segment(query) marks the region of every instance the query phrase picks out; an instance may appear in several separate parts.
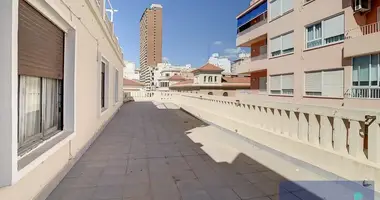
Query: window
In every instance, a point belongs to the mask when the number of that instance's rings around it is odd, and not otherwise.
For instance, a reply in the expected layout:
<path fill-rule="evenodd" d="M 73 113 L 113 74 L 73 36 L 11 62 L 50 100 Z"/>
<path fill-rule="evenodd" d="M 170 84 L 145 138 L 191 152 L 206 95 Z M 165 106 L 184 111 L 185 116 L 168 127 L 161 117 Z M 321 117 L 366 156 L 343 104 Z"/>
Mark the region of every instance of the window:
<path fill-rule="evenodd" d="M 101 111 L 105 111 L 103 110 L 107 109 L 108 89 L 107 90 L 108 82 L 108 73 L 107 71 L 108 67 L 104 61 L 102 61 L 101 64 L 101 83 L 100 87 L 101 93 Z"/>
<path fill-rule="evenodd" d="M 213 95 L 213 92 L 208 92 L 208 95 Z"/>
<path fill-rule="evenodd" d="M 276 75 L 270 76 L 270 90 L 271 94 L 284 95 L 293 95 L 294 91 L 294 85 L 293 87 L 294 78 L 294 74 L 289 74 L 285 75 Z"/>
<path fill-rule="evenodd" d="M 228 92 L 224 92 L 223 95 L 224 96 L 228 96 Z"/>
<path fill-rule="evenodd" d="M 119 72 L 116 68 L 115 73 L 115 92 L 114 90 L 115 98 L 115 103 L 117 103 L 119 98 Z"/>
<path fill-rule="evenodd" d="M 282 55 L 289 54 L 294 52 L 293 37 L 294 32 L 290 32 L 282 35 L 271 39 L 271 46 L 270 44 L 271 52 L 271 56 L 274 57 Z"/>
<path fill-rule="evenodd" d="M 340 70 L 328 70 L 324 71 L 306 72 L 305 75 L 305 95 L 312 96 L 336 97 L 343 97 L 344 83 L 344 73 L 343 69 L 338 69 Z"/>
<path fill-rule="evenodd" d="M 22 153 L 45 139 L 49 138 L 63 128 L 62 110 L 63 94 L 62 96 L 63 87 L 62 80 L 47 78 L 19 75 L 19 115 L 18 138 L 20 153 Z"/>
<path fill-rule="evenodd" d="M 217 82 L 217 76 L 214 77 L 214 82 Z"/>
<path fill-rule="evenodd" d="M 207 77 L 205 75 L 204 78 L 204 84 L 206 81 Z"/>
<path fill-rule="evenodd" d="M 344 14 L 339 15 L 316 23 L 310 26 L 306 27 L 306 49 L 311 48 L 329 44 L 332 43 L 338 42 L 344 40 Z"/>
<path fill-rule="evenodd" d="M 277 18 L 283 15 L 292 10 L 293 10 L 293 1 L 295 0 L 272 0 L 270 3 L 270 19 L 272 20 Z"/>
<path fill-rule="evenodd" d="M 354 58 L 353 61 L 352 84 L 354 86 L 359 86 L 376 87 L 380 87 L 380 54 L 372 54 L 374 55 L 363 56 Z"/>
<path fill-rule="evenodd" d="M 208 77 L 208 82 L 211 83 L 213 79 L 213 77 L 211 76 Z"/>
<path fill-rule="evenodd" d="M 266 92 L 267 90 L 267 77 L 259 77 L 259 91 L 261 91 Z"/>

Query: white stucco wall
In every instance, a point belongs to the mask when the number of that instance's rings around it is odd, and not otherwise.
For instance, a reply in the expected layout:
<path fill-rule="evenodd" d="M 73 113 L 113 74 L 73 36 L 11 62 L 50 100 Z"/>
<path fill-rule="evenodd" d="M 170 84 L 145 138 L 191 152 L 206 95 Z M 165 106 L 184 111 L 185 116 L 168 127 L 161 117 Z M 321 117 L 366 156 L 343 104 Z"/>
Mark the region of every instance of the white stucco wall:
<path fill-rule="evenodd" d="M 18 171 L 17 166 L 17 142 L 3 136 L 12 135 L 12 139 L 17 136 L 17 113 L 17 101 L 11 99 L 17 95 L 17 46 L 18 0 L 3 0 L 0 9 L 0 24 L 10 30 L 0 34 L 0 41 L 9 41 L 10 46 L 5 43 L 0 47 L 0 52 L 14 52 L 12 56 L 0 56 L 8 62 L 0 73 L 12 78 L 11 80 L 1 79 L 0 90 L 3 95 L 5 105 L 13 109 L 4 110 L 0 123 L 3 124 L 3 117 L 13 120 L 8 122 L 11 126 L 4 127 L 2 134 L 1 141 L 6 141 L 16 145 L 3 152 L 7 146 L 1 145 L 1 161 L 0 173 L 7 169 L 12 170 L 8 173 L 13 185 L 0 188 L 0 199 L 25 200 L 35 199 L 40 194 L 50 189 L 44 190 L 66 166 L 72 165 L 74 160 L 89 143 L 101 128 L 115 113 L 122 104 L 122 81 L 124 64 L 121 52 L 112 33 L 108 29 L 102 18 L 99 8 L 94 0 L 71 1 L 65 0 L 61 1 L 49 0 L 26 0 L 59 27 L 66 27 L 68 23 L 76 34 L 76 41 L 66 41 L 65 49 L 71 49 L 70 45 L 74 45 L 75 52 L 75 58 L 69 67 L 74 70 L 75 76 L 70 76 L 67 80 L 73 78 L 72 83 L 74 88 L 68 96 L 75 97 L 73 105 L 64 105 L 68 107 L 75 107 L 73 114 L 75 120 L 73 126 L 74 130 L 73 137 L 61 142 L 46 153 L 37 158 L 38 162 L 32 162 L 33 166 L 28 166 Z M 108 61 L 109 67 L 107 105 L 108 109 L 101 113 L 100 108 L 100 61 L 102 57 Z M 119 93 L 117 103 L 115 103 L 114 85 L 115 81 L 115 70 L 119 70 Z M 10 160 L 4 159 L 6 155 L 13 155 Z M 14 107 L 7 103 L 15 102 Z M 70 28 L 63 31 L 70 32 Z M 65 58 L 65 62 L 70 60 Z M 25 168 L 29 169 L 23 172 Z M 11 93 L 16 95 L 8 95 Z"/>

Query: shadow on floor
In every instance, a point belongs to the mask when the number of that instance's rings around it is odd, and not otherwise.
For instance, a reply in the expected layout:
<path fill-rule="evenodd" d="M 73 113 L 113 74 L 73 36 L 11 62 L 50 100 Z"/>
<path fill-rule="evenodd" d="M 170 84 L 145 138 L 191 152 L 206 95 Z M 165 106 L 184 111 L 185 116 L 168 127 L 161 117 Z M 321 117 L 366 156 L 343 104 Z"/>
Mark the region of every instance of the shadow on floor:
<path fill-rule="evenodd" d="M 48 200 L 154 200 L 238 200 L 242 199 L 271 200 L 279 199 L 284 200 L 313 200 L 321 199 L 294 184 L 275 172 L 251 158 L 222 143 L 218 143 L 218 138 L 208 138 L 209 141 L 216 141 L 205 144 L 198 143 L 200 137 L 208 137 L 209 126 L 196 118 L 180 110 L 159 103 L 139 102 L 131 102 L 124 105 L 89 149 L 75 165 L 48 198 Z M 203 133 L 194 136 L 195 131 Z"/>

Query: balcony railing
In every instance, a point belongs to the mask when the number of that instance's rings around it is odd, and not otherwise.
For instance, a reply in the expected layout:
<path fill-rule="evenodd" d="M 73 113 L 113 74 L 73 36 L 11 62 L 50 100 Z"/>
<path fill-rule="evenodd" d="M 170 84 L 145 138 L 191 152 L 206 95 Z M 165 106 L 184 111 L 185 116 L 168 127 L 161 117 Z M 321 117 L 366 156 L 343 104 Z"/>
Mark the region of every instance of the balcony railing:
<path fill-rule="evenodd" d="M 354 29 L 348 30 L 346 31 L 345 36 L 346 39 L 349 39 L 361 36 L 372 34 L 379 32 L 380 32 L 380 22 L 376 22 L 376 23 L 365 25 Z"/>
<path fill-rule="evenodd" d="M 244 34 L 253 30 L 265 24 L 267 24 L 267 19 L 266 15 L 263 15 L 263 19 L 255 24 L 251 26 L 248 28 L 244 29 L 239 32 L 238 31 L 238 36 L 244 35 Z"/>
<path fill-rule="evenodd" d="M 369 99 L 380 99 L 380 88 L 376 88 L 362 87 L 353 87 L 355 88 L 351 88 L 350 94 L 347 95 L 351 98 Z"/>

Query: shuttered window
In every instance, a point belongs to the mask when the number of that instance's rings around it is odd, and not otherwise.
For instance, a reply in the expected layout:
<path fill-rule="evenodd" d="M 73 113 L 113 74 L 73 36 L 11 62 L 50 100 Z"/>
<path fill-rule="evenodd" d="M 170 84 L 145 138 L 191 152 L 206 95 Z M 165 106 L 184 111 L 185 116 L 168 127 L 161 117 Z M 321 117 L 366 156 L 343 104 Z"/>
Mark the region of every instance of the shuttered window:
<path fill-rule="evenodd" d="M 311 48 L 337 42 L 344 40 L 344 14 L 343 14 L 336 16 L 317 22 L 312 25 L 306 27 L 306 48 Z"/>
<path fill-rule="evenodd" d="M 338 70 L 329 70 L 323 71 L 309 72 L 305 73 L 305 94 L 311 96 L 337 97 L 339 97 L 337 98 L 343 97 L 344 82 L 343 78 L 344 74 L 343 68 Z"/>
<path fill-rule="evenodd" d="M 19 28 L 18 43 L 19 51 L 18 55 L 19 61 L 19 65 L 18 70 L 20 75 L 34 76 L 57 79 L 63 79 L 64 53 L 64 32 L 46 18 L 35 9 L 23 0 L 20 0 L 19 7 Z"/>
<path fill-rule="evenodd" d="M 272 20 L 279 17 L 288 12 L 294 8 L 294 0 L 274 0 L 270 1 L 270 19 Z"/>
<path fill-rule="evenodd" d="M 283 75 L 276 75 L 270 76 L 270 90 L 271 94 L 291 95 L 293 95 L 294 89 L 294 74 L 285 74 Z"/>
<path fill-rule="evenodd" d="M 270 44 L 271 50 L 271 56 L 273 57 L 285 54 L 293 53 L 294 52 L 294 48 L 293 37 L 294 33 L 293 31 L 273 38 L 271 40 L 271 46 Z"/>
<path fill-rule="evenodd" d="M 18 45 L 18 112 L 18 154 L 21 155 L 34 148 L 40 143 L 54 135 L 63 129 L 63 82 L 64 62 L 64 32 L 46 18 L 24 0 L 19 0 Z"/>

